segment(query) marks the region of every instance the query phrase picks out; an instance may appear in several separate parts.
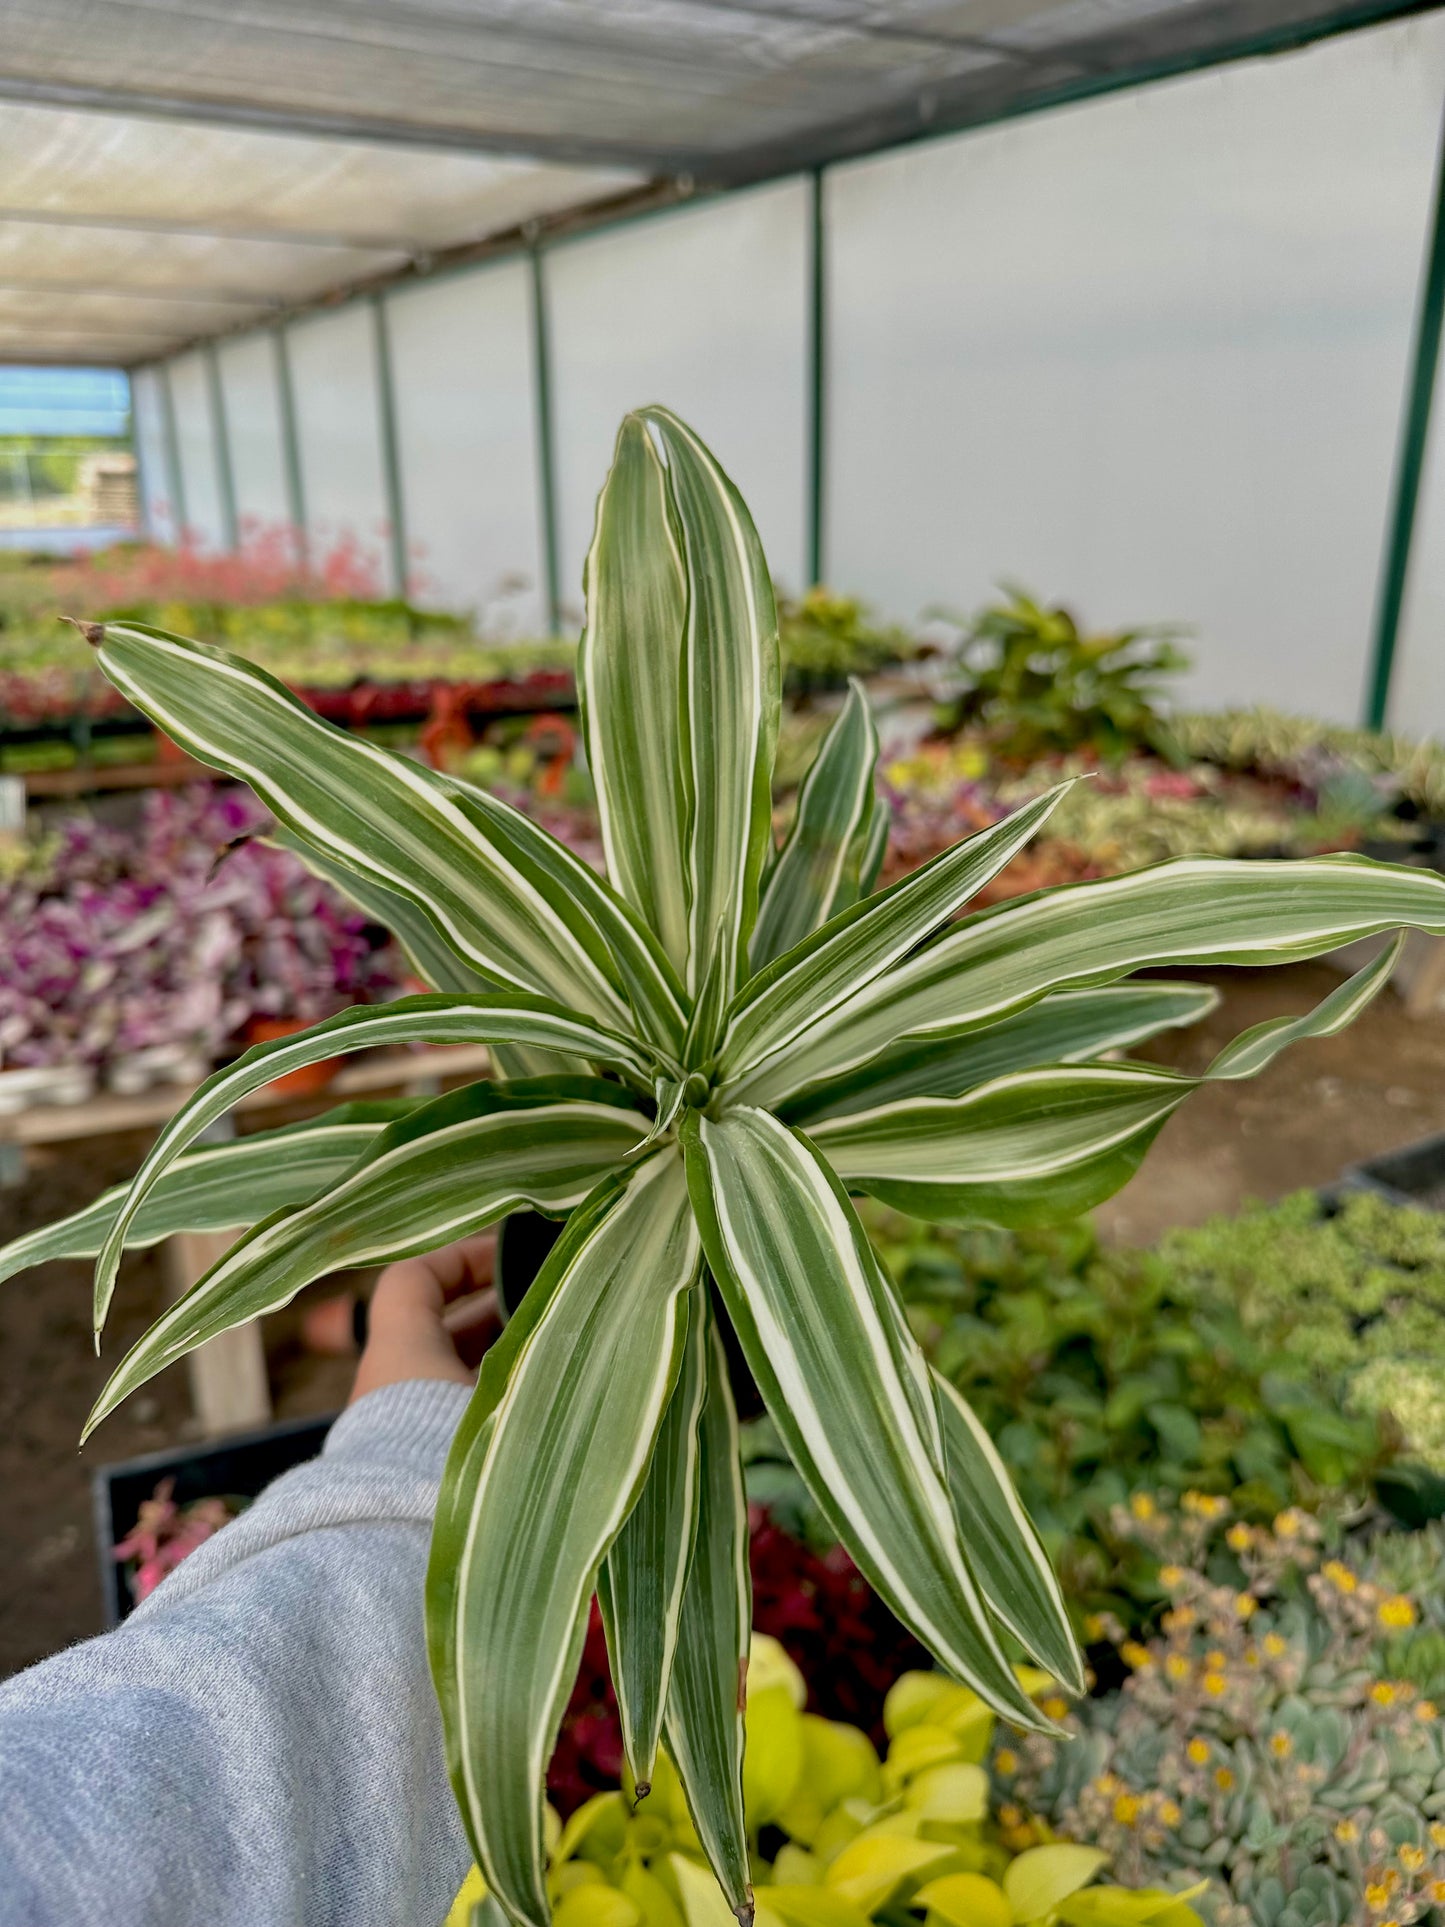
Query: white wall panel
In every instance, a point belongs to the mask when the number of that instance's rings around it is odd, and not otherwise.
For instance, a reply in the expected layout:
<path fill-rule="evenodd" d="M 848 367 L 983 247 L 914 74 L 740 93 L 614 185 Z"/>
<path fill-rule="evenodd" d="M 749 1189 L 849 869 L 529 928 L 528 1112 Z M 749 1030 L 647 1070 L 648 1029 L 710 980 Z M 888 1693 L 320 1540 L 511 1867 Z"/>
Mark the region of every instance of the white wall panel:
<path fill-rule="evenodd" d="M 367 304 L 361 303 L 293 325 L 287 332 L 308 529 L 313 561 L 321 562 L 336 543 L 355 542 L 374 569 L 378 585 L 384 593 L 387 585 L 387 512 L 382 463 L 373 313 Z"/>
<path fill-rule="evenodd" d="M 275 339 L 269 332 L 234 338 L 219 345 L 217 356 L 229 446 L 237 517 L 243 543 L 290 524 Z"/>
<path fill-rule="evenodd" d="M 176 357 L 168 366 L 184 497 L 186 533 L 202 547 L 215 552 L 224 549 L 226 542 L 213 411 L 204 358 L 195 351 Z"/>
<path fill-rule="evenodd" d="M 830 362 L 826 569 L 831 580 L 906 618 L 932 602 L 975 608 L 1002 576 L 1071 602 L 1094 624 L 1169 617 L 1197 625 L 1191 697 L 1205 703 L 1264 701 L 1350 720 L 1357 716 L 1445 79 L 1445 21 L 1432 17 L 1026 119 L 848 166 L 828 177 Z"/>
<path fill-rule="evenodd" d="M 544 258 L 552 348 L 563 602 L 575 610 L 596 501 L 620 419 L 629 408 L 654 400 L 675 408 L 707 439 L 750 503 L 775 575 L 796 588 L 805 572 L 808 258 L 807 184 L 794 180 L 680 213 L 657 216 L 548 251 Z"/>
<path fill-rule="evenodd" d="M 486 634 L 522 637 L 537 635 L 546 627 L 535 428 L 533 336 L 529 266 L 515 261 L 442 280 L 389 298 L 387 310 L 402 489 L 415 590 L 427 605 L 475 610 Z"/>
<path fill-rule="evenodd" d="M 137 370 L 131 378 L 133 429 L 139 463 L 145 531 L 151 540 L 168 544 L 175 540 L 175 519 L 168 459 L 160 377 L 154 367 Z"/>

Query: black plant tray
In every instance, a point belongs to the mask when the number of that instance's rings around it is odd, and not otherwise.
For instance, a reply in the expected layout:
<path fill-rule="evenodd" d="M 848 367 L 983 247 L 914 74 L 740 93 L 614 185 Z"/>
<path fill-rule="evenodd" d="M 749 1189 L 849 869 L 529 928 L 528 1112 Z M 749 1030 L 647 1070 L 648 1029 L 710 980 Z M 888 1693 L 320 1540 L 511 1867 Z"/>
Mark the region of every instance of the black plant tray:
<path fill-rule="evenodd" d="M 1363 1161 L 1347 1170 L 1343 1179 L 1346 1187 L 1373 1191 L 1398 1204 L 1407 1204 L 1445 1212 L 1445 1133 Z"/>
<path fill-rule="evenodd" d="M 280 1474 L 317 1456 L 336 1414 L 296 1420 L 253 1432 L 231 1435 L 212 1444 L 167 1450 L 100 1467 L 92 1475 L 92 1505 L 104 1618 L 109 1629 L 130 1613 L 134 1605 L 124 1567 L 113 1559 L 113 1549 L 137 1523 L 140 1507 L 165 1477 L 174 1478 L 174 1500 L 180 1505 L 211 1496 L 253 1499 Z"/>

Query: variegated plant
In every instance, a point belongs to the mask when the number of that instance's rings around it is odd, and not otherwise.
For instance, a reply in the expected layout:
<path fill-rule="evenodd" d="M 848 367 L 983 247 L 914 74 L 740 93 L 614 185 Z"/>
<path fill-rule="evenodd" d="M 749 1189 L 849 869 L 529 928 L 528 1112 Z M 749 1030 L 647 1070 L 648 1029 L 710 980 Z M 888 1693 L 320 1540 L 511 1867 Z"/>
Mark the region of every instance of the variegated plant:
<path fill-rule="evenodd" d="M 930 1374 L 849 1198 L 864 1191 L 925 1217 L 1018 1223 L 1084 1209 L 1117 1189 L 1198 1078 L 1106 1057 L 1211 1005 L 1197 985 L 1123 981 L 1145 966 L 1279 963 L 1407 925 L 1445 934 L 1445 877 L 1346 857 L 1270 864 L 1187 859 L 1114 880 L 1069 886 L 955 919 L 1050 815 L 1056 791 L 873 895 L 888 823 L 872 789 L 876 739 L 862 691 L 849 694 L 775 849 L 769 780 L 779 705 L 778 645 L 770 578 L 745 504 L 700 440 L 670 412 L 648 407 L 623 422 L 589 557 L 579 682 L 610 883 L 497 799 L 330 728 L 244 660 L 135 625 L 88 630 L 102 668 L 129 698 L 197 757 L 252 784 L 293 848 L 395 930 L 435 993 L 342 1013 L 299 1036 L 254 1048 L 208 1080 L 162 1132 L 129 1190 L 0 1256 L 0 1269 L 98 1249 L 94 1322 L 103 1325 L 123 1250 L 179 1227 L 261 1219 L 116 1367 L 89 1425 L 168 1363 L 335 1269 L 427 1250 L 525 1205 L 568 1219 L 564 1233 L 483 1369 L 443 1478 L 428 1588 L 428 1630 L 456 1792 L 489 1889 L 516 1923 L 545 1924 L 543 1781 L 595 1591 L 602 1601 L 632 1771 L 644 1786 L 665 1740 L 727 1902 L 744 1918 L 751 1907 L 740 1768 L 749 1614 L 745 1510 L 720 1324 L 727 1319 L 800 1473 L 870 1582 L 948 1670 L 1021 1725 L 1038 1723 L 1009 1662 L 1020 1650 L 1076 1688 L 1081 1672 L 1057 1582 L 988 1439 L 956 1392 Z M 389 1117 L 354 1108 L 287 1131 L 187 1149 L 243 1095 L 288 1070 L 365 1045 L 484 1040 L 504 1075 Z M 1304 1019 L 1263 1024 L 1222 1051 L 1204 1078 L 1251 1076 L 1292 1039 L 1335 1032 L 1381 987 L 1394 959 L 1390 949 Z"/>

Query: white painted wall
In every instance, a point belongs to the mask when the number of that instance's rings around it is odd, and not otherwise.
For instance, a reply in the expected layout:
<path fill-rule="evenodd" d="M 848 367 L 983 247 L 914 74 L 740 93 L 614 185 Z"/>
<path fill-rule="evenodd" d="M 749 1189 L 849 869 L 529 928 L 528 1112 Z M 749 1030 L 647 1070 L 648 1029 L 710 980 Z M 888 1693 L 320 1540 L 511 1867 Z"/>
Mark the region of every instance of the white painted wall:
<path fill-rule="evenodd" d="M 551 337 L 562 600 L 572 610 L 580 607 L 582 566 L 592 533 L 596 496 L 606 474 L 619 421 L 626 411 L 645 402 L 661 401 L 688 419 L 711 445 L 749 502 L 775 575 L 797 588 L 805 573 L 808 205 L 806 183 L 794 180 L 678 213 L 659 215 L 548 251 L 544 258 Z"/>
<path fill-rule="evenodd" d="M 387 302 L 400 471 L 409 537 L 414 594 L 426 605 L 474 610 L 490 636 L 527 637 L 544 632 L 546 618 L 534 399 L 535 387 L 530 270 L 525 263 L 509 262 L 398 293 Z"/>
<path fill-rule="evenodd" d="M 218 361 L 238 520 L 243 541 L 290 524 L 292 518 L 287 489 L 275 337 L 268 333 L 234 338 L 218 345 Z"/>
<path fill-rule="evenodd" d="M 198 350 L 173 358 L 168 367 L 176 424 L 176 437 L 182 480 L 187 534 L 205 550 L 220 551 L 227 545 L 222 506 L 215 427 L 204 358 Z"/>
<path fill-rule="evenodd" d="M 1445 21 L 1434 17 L 1328 42 L 1295 57 L 1247 63 L 864 161 L 830 174 L 828 577 L 906 617 L 932 602 L 976 607 L 1003 576 L 1067 600 L 1098 625 L 1165 617 L 1197 625 L 1191 696 L 1203 703 L 1263 701 L 1349 720 L 1357 716 L 1445 81 Z"/>
<path fill-rule="evenodd" d="M 131 379 L 133 429 L 139 465 L 144 525 L 151 540 L 170 544 L 177 535 L 167 453 L 161 377 L 153 367 L 136 370 Z"/>
<path fill-rule="evenodd" d="M 389 586 L 387 535 L 388 517 L 383 473 L 373 312 L 365 302 L 291 324 L 287 331 L 308 533 L 313 561 L 319 561 L 338 543 L 355 543 L 371 565 L 384 592 Z"/>

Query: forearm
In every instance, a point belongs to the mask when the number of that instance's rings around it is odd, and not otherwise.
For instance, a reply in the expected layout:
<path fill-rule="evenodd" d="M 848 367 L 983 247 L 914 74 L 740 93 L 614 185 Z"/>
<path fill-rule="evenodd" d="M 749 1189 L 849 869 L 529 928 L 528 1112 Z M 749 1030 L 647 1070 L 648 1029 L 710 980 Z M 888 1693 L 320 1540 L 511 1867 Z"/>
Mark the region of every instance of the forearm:
<path fill-rule="evenodd" d="M 239 1520 L 194 1553 L 120 1629 L 31 1669 L 0 1689 L 0 1922 L 5 1927 L 49 1927 L 88 1918 L 122 1919 L 130 1927 L 189 1927 L 202 1919 L 245 1920 L 249 1927 L 430 1927 L 442 1918 L 470 1859 L 446 1782 L 441 1731 L 425 1660 L 422 1579 L 444 1452 L 468 1396 L 463 1385 L 416 1382 L 386 1387 L 351 1408 L 333 1430 L 322 1458 L 279 1481 Z"/>

